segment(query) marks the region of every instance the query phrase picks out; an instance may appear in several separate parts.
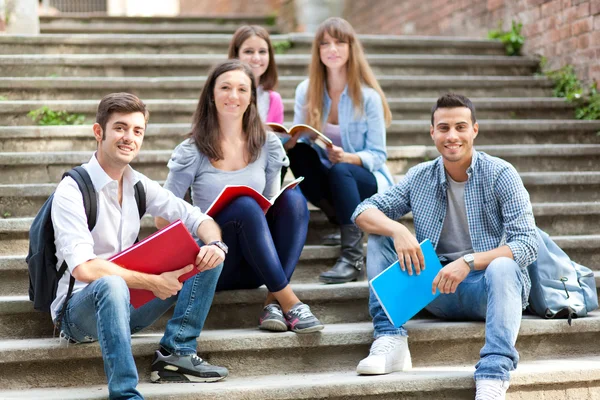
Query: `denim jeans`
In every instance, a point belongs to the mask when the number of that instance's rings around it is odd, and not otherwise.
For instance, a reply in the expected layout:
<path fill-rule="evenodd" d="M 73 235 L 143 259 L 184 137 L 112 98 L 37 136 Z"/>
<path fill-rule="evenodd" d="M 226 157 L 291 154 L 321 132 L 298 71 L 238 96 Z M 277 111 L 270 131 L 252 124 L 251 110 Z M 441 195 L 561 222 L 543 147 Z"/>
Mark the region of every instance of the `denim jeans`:
<path fill-rule="evenodd" d="M 307 236 L 309 216 L 306 200 L 298 188 L 284 191 L 265 215 L 256 201 L 249 197 L 241 197 L 234 200 L 216 216 L 215 220 L 221 228 L 223 240 L 229 248 L 222 272 L 216 290 L 249 289 L 256 288 L 265 284 L 270 292 L 280 291 L 288 285 L 297 264 Z"/>
<path fill-rule="evenodd" d="M 175 303 L 175 308 L 172 316 L 168 323 L 159 345 L 175 354 L 182 355 L 195 354 L 197 350 L 197 339 L 202 329 L 213 299 L 216 285 L 222 266 L 220 265 L 214 269 L 199 273 L 184 282 L 182 290 L 178 294 L 165 300 L 155 299 L 136 309 L 129 304 L 129 290 L 124 280 L 118 276 L 106 276 L 92 282 L 82 290 L 72 295 L 69 301 L 63 317 L 61 334 L 71 340 L 79 343 L 99 341 L 102 352 L 110 399 L 139 399 L 143 398 L 136 388 L 138 381 L 137 368 L 131 351 L 131 334 L 139 331 L 152 324 Z"/>
<path fill-rule="evenodd" d="M 321 201 L 326 200 L 332 204 L 335 210 L 335 217 L 340 225 L 352 225 L 351 216 L 359 203 L 377 193 L 377 181 L 374 175 L 362 166 L 345 163 L 339 163 L 332 166 L 325 166 L 321 161 L 318 154 L 309 144 L 299 143 L 287 152 L 290 160 L 290 167 L 296 177 L 304 176 L 304 180 L 299 184 L 306 198 L 314 205 L 320 207 Z"/>
<path fill-rule="evenodd" d="M 501 257 L 492 261 L 485 270 L 471 272 L 458 286 L 454 294 L 441 294 L 425 308 L 437 317 L 449 320 L 466 320 L 485 321 L 485 344 L 480 352 L 480 359 L 476 366 L 475 379 L 510 380 L 510 372 L 516 368 L 519 358 L 515 345 L 520 325 L 522 312 L 520 268 L 511 258 Z M 397 260 L 392 238 L 370 234 L 368 242 L 367 273 L 370 280 Z M 370 291 L 369 308 L 373 320 L 375 337 L 387 335 L 408 335 L 404 327 L 397 328 L 392 325 L 372 291 Z"/>

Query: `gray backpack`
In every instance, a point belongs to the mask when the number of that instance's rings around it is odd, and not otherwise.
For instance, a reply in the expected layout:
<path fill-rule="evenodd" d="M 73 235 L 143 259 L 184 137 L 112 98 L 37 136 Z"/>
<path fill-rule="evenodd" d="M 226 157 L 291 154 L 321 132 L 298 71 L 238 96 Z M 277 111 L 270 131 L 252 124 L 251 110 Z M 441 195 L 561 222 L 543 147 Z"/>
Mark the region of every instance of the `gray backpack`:
<path fill-rule="evenodd" d="M 598 299 L 594 274 L 592 270 L 570 260 L 569 256 L 553 242 L 546 233 L 538 228 L 538 257 L 536 261 L 527 267 L 532 283 L 528 309 L 533 313 L 543 318 L 567 318 L 570 326 L 572 318 L 585 317 L 590 312 L 598 308 Z"/>

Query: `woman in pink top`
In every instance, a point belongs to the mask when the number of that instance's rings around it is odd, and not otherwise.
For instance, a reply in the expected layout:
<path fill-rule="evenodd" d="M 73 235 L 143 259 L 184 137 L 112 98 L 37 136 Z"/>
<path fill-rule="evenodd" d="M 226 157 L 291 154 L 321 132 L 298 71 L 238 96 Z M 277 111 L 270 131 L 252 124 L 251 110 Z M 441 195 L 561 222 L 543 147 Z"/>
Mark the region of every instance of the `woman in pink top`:
<path fill-rule="evenodd" d="M 262 27 L 254 25 L 244 25 L 237 29 L 233 36 L 229 46 L 228 55 L 229 59 L 236 58 L 249 64 L 255 76 L 257 91 L 257 102 L 259 114 L 263 122 L 274 122 L 282 124 L 284 116 L 283 102 L 279 93 L 274 90 L 278 83 L 278 74 L 274 56 L 274 52 L 268 32 Z"/>

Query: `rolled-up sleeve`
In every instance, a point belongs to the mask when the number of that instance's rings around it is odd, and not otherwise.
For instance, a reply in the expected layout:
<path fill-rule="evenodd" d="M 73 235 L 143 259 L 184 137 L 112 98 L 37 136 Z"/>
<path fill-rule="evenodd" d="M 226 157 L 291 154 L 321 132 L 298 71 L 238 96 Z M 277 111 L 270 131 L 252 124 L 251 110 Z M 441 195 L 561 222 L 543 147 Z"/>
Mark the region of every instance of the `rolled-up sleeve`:
<path fill-rule="evenodd" d="M 351 218 L 353 223 L 359 215 L 368 209 L 375 208 L 384 213 L 389 218 L 393 220 L 398 220 L 403 216 L 411 211 L 410 194 L 410 186 L 411 172 L 410 169 L 406 176 L 397 184 L 391 187 L 384 192 L 376 194 L 360 203 L 354 212 Z"/>
<path fill-rule="evenodd" d="M 363 167 L 371 172 L 378 171 L 385 163 L 387 159 L 386 142 L 386 130 L 385 123 L 382 100 L 378 93 L 372 89 L 364 90 L 365 95 L 364 100 L 364 109 L 367 120 L 367 129 L 364 149 L 356 152 L 362 161 Z"/>
<path fill-rule="evenodd" d="M 94 241 L 91 233 L 88 228 L 82 194 L 72 178 L 66 177 L 59 184 L 53 198 L 52 204 L 51 215 L 55 236 L 55 244 L 57 251 L 56 255 L 59 260 L 63 259 L 71 272 L 79 265 L 97 257 L 94 251 Z"/>
<path fill-rule="evenodd" d="M 514 167 L 507 165 L 499 174 L 495 187 L 496 195 L 500 200 L 502 214 L 506 236 L 506 243 L 512 251 L 514 260 L 521 268 L 525 268 L 537 259 L 538 244 L 536 227 L 529 195 L 523 184 L 521 179 Z"/>

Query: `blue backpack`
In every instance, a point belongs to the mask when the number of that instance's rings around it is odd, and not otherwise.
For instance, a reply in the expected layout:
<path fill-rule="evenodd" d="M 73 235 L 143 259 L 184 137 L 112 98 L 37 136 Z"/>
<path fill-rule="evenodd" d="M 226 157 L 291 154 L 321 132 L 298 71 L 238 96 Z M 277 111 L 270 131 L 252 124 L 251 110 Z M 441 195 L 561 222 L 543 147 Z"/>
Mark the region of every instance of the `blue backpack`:
<path fill-rule="evenodd" d="M 29 251 L 26 259 L 29 275 L 29 297 L 35 309 L 44 312 L 50 312 L 51 305 L 55 298 L 59 281 L 67 270 L 67 265 L 65 261 L 57 271 L 57 262 L 54 230 L 51 218 L 51 209 L 54 193 L 46 201 L 36 216 L 30 228 L 29 235 Z M 65 173 L 62 178 L 68 176 L 74 179 L 82 194 L 84 206 L 87 218 L 88 227 L 90 231 L 95 227 L 97 216 L 97 198 L 95 189 L 88 173 L 81 165 Z M 146 213 L 146 201 L 145 190 L 141 181 L 135 185 L 135 196 L 140 218 Z M 65 306 L 71 295 L 75 281 L 71 275 Z"/>
<path fill-rule="evenodd" d="M 569 256 L 542 230 L 538 229 L 538 257 L 536 261 L 527 267 L 530 275 L 532 286 L 530 294 L 528 310 L 546 319 L 555 318 L 567 318 L 570 326 L 572 318 L 585 317 L 590 312 L 598 308 L 598 299 L 594 274 L 592 270 L 570 260 Z"/>

